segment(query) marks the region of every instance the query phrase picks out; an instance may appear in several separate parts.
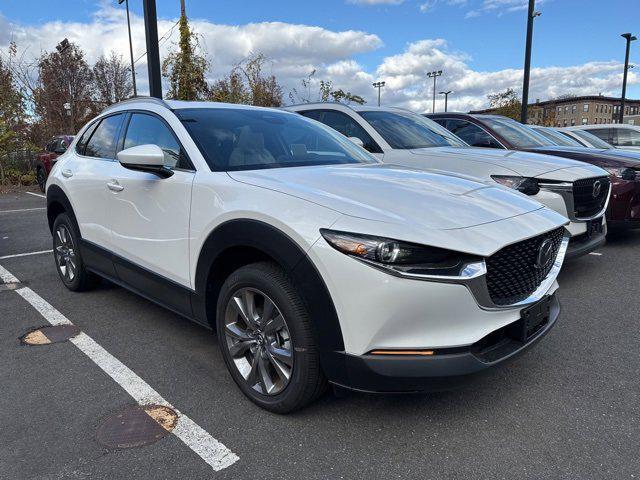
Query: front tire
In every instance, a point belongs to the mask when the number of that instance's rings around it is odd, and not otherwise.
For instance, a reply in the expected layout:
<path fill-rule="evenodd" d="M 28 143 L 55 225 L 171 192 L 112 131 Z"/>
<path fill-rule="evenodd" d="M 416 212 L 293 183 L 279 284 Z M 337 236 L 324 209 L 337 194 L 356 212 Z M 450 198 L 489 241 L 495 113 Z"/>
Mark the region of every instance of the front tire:
<path fill-rule="evenodd" d="M 56 217 L 53 226 L 53 252 L 57 270 L 60 277 L 65 286 L 70 290 L 75 291 L 84 291 L 93 288 L 100 282 L 101 278 L 92 272 L 87 271 L 81 256 L 79 246 L 79 240 L 80 236 L 75 224 L 65 212 Z"/>
<path fill-rule="evenodd" d="M 269 262 L 261 262 L 245 266 L 232 273 L 222 286 L 217 305 L 217 327 L 218 339 L 224 360 L 233 378 L 245 395 L 260 407 L 276 413 L 286 413 L 299 409 L 316 399 L 326 389 L 326 381 L 321 370 L 318 352 L 309 315 L 305 305 L 284 271 L 276 264 Z"/>

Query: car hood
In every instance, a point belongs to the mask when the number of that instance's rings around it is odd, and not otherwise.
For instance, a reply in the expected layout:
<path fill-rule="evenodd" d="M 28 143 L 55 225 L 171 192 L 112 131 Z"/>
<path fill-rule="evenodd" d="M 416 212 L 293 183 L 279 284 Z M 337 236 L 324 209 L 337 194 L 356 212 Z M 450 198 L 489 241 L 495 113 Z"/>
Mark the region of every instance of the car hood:
<path fill-rule="evenodd" d="M 621 167 L 640 168 L 640 152 L 624 151 L 616 149 L 600 149 L 581 147 L 561 147 L 549 146 L 534 149 L 539 152 L 549 155 L 556 155 L 584 162 L 604 168 Z"/>
<path fill-rule="evenodd" d="M 444 155 L 462 157 L 466 160 L 484 163 L 512 171 L 516 175 L 527 177 L 541 177 L 552 179 L 549 174 L 565 169 L 572 169 L 571 174 L 577 179 L 603 175 L 607 173 L 574 160 L 555 156 L 529 152 L 475 147 L 435 147 L 431 148 L 415 149 L 410 152 L 416 155 Z"/>
<path fill-rule="evenodd" d="M 442 230 L 465 228 L 497 221 L 513 217 L 544 208 L 541 204 L 521 194 L 497 185 L 487 185 L 459 177 L 385 165 L 340 165 L 336 166 L 317 166 L 229 172 L 230 176 L 237 181 L 295 196 L 347 215 L 369 220 Z"/>

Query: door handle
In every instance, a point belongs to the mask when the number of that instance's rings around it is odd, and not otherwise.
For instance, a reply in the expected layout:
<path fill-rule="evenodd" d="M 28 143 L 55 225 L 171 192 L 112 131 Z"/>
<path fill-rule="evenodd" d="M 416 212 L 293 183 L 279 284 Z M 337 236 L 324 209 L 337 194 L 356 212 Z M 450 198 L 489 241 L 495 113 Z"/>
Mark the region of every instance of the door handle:
<path fill-rule="evenodd" d="M 124 188 L 123 186 L 119 184 L 116 180 L 112 180 L 112 181 L 107 183 L 107 187 L 112 191 L 116 192 L 120 192 L 125 189 Z"/>
<path fill-rule="evenodd" d="M 63 169 L 61 173 L 65 178 L 69 178 L 73 176 L 73 172 L 69 169 Z"/>

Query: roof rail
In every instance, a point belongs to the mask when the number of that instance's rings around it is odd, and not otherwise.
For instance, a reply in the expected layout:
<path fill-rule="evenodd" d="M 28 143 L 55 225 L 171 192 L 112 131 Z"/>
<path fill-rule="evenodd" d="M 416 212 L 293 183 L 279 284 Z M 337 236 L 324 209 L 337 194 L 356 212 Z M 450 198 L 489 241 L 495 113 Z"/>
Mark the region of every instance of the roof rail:
<path fill-rule="evenodd" d="M 315 102 L 305 102 L 283 106 L 284 109 L 291 107 L 309 106 L 320 105 L 337 105 L 345 107 L 350 108 L 350 105 L 335 101 L 319 101 Z"/>
<path fill-rule="evenodd" d="M 169 105 L 163 100 L 155 97 L 147 96 L 139 96 L 135 97 L 132 97 L 111 105 L 105 108 L 102 112 L 103 114 L 112 110 L 116 107 L 129 103 L 137 103 L 142 102 L 147 103 L 151 103 L 162 106 L 166 108 L 170 109 Z"/>

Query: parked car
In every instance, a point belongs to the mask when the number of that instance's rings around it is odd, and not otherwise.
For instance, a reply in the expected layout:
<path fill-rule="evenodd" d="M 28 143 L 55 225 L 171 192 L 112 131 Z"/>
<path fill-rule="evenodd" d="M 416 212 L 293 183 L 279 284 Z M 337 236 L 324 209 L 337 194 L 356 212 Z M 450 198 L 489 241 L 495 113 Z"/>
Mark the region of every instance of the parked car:
<path fill-rule="evenodd" d="M 606 215 L 608 227 L 618 229 L 637 228 L 640 224 L 640 166 L 636 160 L 596 149 L 589 149 L 579 146 L 560 146 L 541 135 L 529 126 L 505 117 L 494 115 L 472 115 L 460 113 L 434 114 L 429 116 L 453 132 L 480 144 L 489 145 L 494 148 L 540 153 L 581 161 L 603 168 L 608 172 L 611 185 L 611 194 Z M 589 194 L 596 186 L 580 185 L 574 191 L 573 196 L 580 195 L 587 201 L 591 198 Z"/>
<path fill-rule="evenodd" d="M 47 183 L 47 215 L 53 238 L 54 258 L 61 281 L 73 292 L 92 288 L 102 276 L 215 331 L 229 372 L 244 394 L 261 407 L 276 412 L 289 412 L 315 399 L 329 383 L 360 390 L 383 392 L 419 391 L 444 388 L 446 383 L 463 381 L 467 375 L 492 367 L 528 348 L 553 327 L 560 309 L 554 292 L 568 242 L 564 217 L 517 192 L 460 178 L 383 165 L 372 156 L 326 126 L 285 111 L 237 105 L 138 98 L 111 106 L 84 127 L 68 151 L 61 156 Z"/>
<path fill-rule="evenodd" d="M 593 125 L 582 125 L 570 127 L 565 127 L 569 130 L 583 130 L 591 133 L 601 139 L 617 148 L 636 151 L 640 150 L 640 126 L 628 124 L 595 124 Z"/>
<path fill-rule="evenodd" d="M 568 130 L 564 128 L 557 128 L 554 130 L 564 135 L 573 139 L 585 147 L 600 149 L 617 152 L 620 151 L 624 152 L 624 150 L 620 150 L 589 132 L 582 130 Z"/>
<path fill-rule="evenodd" d="M 47 178 L 59 155 L 65 153 L 68 147 L 73 141 L 74 137 L 70 135 L 61 135 L 55 137 L 48 142 L 43 152 L 39 153 L 36 160 L 36 180 L 42 192 L 44 192 Z"/>
<path fill-rule="evenodd" d="M 434 122 L 420 115 L 400 109 L 363 106 L 350 106 L 328 103 L 319 103 L 287 107 L 287 109 L 324 123 L 352 139 L 386 163 L 469 176 L 492 184 L 499 183 L 528 195 L 569 218 L 571 222 L 568 228 L 572 236 L 567 257 L 575 257 L 593 251 L 605 242 L 606 226 L 603 219 L 608 199 L 609 181 L 607 173 L 599 168 L 579 162 L 536 154 L 515 152 L 501 152 L 483 148 L 471 148 L 465 142 Z M 598 185 L 599 191 L 596 197 L 592 196 L 594 185 Z M 572 189 L 574 184 L 578 185 L 574 195 Z"/>

